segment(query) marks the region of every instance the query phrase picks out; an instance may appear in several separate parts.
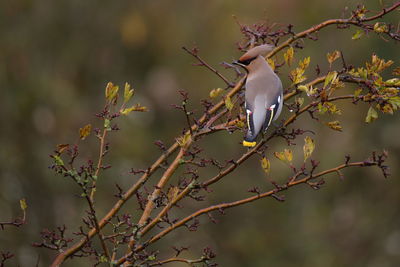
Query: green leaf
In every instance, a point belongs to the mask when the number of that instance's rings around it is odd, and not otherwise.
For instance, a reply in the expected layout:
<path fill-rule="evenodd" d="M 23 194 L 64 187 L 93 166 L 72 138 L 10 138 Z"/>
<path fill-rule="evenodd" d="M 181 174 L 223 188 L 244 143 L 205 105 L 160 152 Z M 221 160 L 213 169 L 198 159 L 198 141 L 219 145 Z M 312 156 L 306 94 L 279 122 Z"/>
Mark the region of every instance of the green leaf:
<path fill-rule="evenodd" d="M 378 114 L 375 109 L 371 106 L 368 111 L 365 121 L 366 123 L 370 123 L 378 118 Z"/>
<path fill-rule="evenodd" d="M 326 88 L 328 84 L 329 84 L 335 81 L 337 77 L 338 73 L 335 71 L 331 72 L 329 72 L 325 79 L 324 86 L 324 88 Z"/>
<path fill-rule="evenodd" d="M 104 119 L 104 128 L 108 130 L 109 132 L 111 129 L 111 121 L 108 119 Z"/>
<path fill-rule="evenodd" d="M 355 34 L 352 36 L 352 40 L 357 40 L 361 38 L 364 34 L 365 33 L 361 30 L 357 30 Z"/>
<path fill-rule="evenodd" d="M 126 82 L 125 84 L 124 91 L 124 103 L 126 103 L 130 100 L 134 93 L 134 89 L 129 89 L 131 88 L 130 84 Z"/>
<path fill-rule="evenodd" d="M 56 155 L 54 155 L 52 156 L 54 160 L 56 165 L 59 166 L 64 166 L 64 163 L 60 156 Z"/>
<path fill-rule="evenodd" d="M 303 147 L 304 157 L 304 162 L 310 157 L 313 152 L 315 148 L 315 145 L 313 140 L 308 136 L 304 138 L 305 143 Z"/>

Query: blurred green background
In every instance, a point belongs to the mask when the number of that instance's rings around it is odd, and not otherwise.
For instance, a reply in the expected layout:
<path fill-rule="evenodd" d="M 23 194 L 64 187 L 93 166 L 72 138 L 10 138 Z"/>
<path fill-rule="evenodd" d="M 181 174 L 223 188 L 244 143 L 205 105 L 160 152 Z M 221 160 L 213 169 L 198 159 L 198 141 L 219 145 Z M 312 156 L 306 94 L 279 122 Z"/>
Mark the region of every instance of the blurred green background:
<path fill-rule="evenodd" d="M 47 167 L 51 164 L 50 155 L 58 143 L 74 143 L 78 138 L 78 129 L 88 123 L 99 124 L 94 114 L 102 109 L 105 84 L 109 81 L 122 85 L 129 81 L 137 91 L 133 100 L 149 107 L 150 112 L 133 114 L 120 120 L 122 131 L 111 135 L 111 153 L 107 160 L 114 168 L 106 172 L 99 182 L 97 207 L 101 215 L 114 203 L 115 182 L 126 188 L 138 178 L 128 175 L 129 168 L 146 168 L 159 154 L 153 140 L 161 139 L 169 146 L 185 125 L 185 117 L 169 105 L 181 102 L 177 91 L 183 89 L 189 91 L 191 108 L 201 115 L 200 99 L 207 98 L 210 90 L 225 85 L 215 75 L 203 68 L 191 66 L 195 60 L 182 50 L 182 46 L 198 46 L 202 57 L 229 77 L 234 77 L 233 73 L 217 65 L 223 61 L 230 62 L 241 54 L 235 47 L 242 37 L 232 14 L 243 23 L 250 24 L 266 19 L 269 23 L 292 24 L 297 32 L 326 19 L 341 17 L 345 6 L 352 10 L 359 2 L 374 10 L 391 1 L 296 1 L 292 0 L 208 1 L 170 1 L 16 0 L 0 2 L 0 84 L 1 88 L 0 175 L 0 221 L 19 216 L 19 199 L 26 198 L 28 205 L 27 224 L 19 228 L 0 229 L 0 251 L 12 251 L 16 255 L 9 266 L 33 266 L 40 256 L 40 266 L 48 266 L 55 253 L 30 246 L 40 240 L 40 231 L 45 228 L 53 229 L 58 225 L 67 224 L 69 236 L 78 229 L 86 204 L 77 197 L 77 187 L 70 181 L 54 175 Z M 321 168 L 335 166 L 343 162 L 344 155 L 351 154 L 354 160 L 364 160 L 372 150 L 388 149 L 393 176 L 385 180 L 376 168 L 344 170 L 344 182 L 333 176 L 326 179 L 326 184 L 319 192 L 302 185 L 285 193 L 287 200 L 283 203 L 266 199 L 227 211 L 225 216 L 216 214 L 219 224 L 212 224 L 207 217 L 200 218 L 202 225 L 196 233 L 181 229 L 170 235 L 159 247 L 162 257 L 174 254 L 170 246 L 190 246 L 191 250 L 182 255 L 191 258 L 199 257 L 203 247 L 210 246 L 217 254 L 216 262 L 221 266 L 366 266 L 371 267 L 400 266 L 400 167 L 400 120 L 398 115 L 382 115 L 379 120 L 370 125 L 363 123 L 368 107 L 364 105 L 340 104 L 344 114 L 339 118 L 345 132 L 334 132 L 322 124 L 306 119 L 298 120 L 295 125 L 315 130 L 316 150 L 313 156 L 321 161 Z M 399 67 L 399 47 L 372 34 L 357 41 L 350 40 L 356 29 L 338 30 L 333 26 L 318 33 L 319 42 L 305 41 L 305 48 L 297 57 L 311 56 L 311 70 L 318 63 L 323 71 L 327 71 L 326 52 L 342 50 L 348 62 L 357 66 L 369 61 L 373 52 L 386 59 L 393 59 Z M 214 187 L 206 202 L 192 204 L 186 202 L 185 209 L 172 215 L 186 214 L 198 207 L 249 196 L 247 189 L 257 186 L 265 190 L 270 187 L 260 167 L 258 158 L 253 158 Z M 200 141 L 206 157 L 214 157 L 222 161 L 238 157 L 245 150 L 239 144 L 242 134 L 221 132 Z M 272 162 L 272 177 L 281 183 L 289 174 L 288 167 L 270 157 L 274 151 L 281 151 L 287 146 L 283 140 L 274 140 L 267 153 Z M 85 142 L 84 157 L 98 157 L 95 138 Z M 302 136 L 293 148 L 297 164 L 302 162 Z M 86 260 L 79 259 L 67 262 L 64 266 L 90 266 Z M 201 180 L 214 176 L 218 170 L 212 168 L 202 172 Z M 282 69 L 281 76 L 284 86 L 290 84 L 286 69 Z M 397 25 L 400 16 L 398 11 L 386 18 Z M 135 204 L 131 202 L 125 210 L 137 215 Z"/>

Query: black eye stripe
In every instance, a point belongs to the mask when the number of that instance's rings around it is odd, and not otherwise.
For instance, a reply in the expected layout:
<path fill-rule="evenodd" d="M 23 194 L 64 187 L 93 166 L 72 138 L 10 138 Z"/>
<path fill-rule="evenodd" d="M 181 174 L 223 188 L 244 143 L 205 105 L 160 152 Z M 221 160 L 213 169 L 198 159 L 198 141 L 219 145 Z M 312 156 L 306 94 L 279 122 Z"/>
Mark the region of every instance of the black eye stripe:
<path fill-rule="evenodd" d="M 257 57 L 255 57 L 242 61 L 240 59 L 239 63 L 240 63 L 247 66 L 248 65 Z"/>

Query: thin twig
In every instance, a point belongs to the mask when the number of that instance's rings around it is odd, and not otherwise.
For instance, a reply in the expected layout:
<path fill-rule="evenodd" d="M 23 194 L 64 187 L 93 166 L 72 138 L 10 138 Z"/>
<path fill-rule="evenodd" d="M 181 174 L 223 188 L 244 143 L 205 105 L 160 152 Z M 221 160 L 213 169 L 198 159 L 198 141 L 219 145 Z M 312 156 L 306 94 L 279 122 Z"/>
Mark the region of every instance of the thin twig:
<path fill-rule="evenodd" d="M 224 81 L 229 88 L 233 88 L 235 85 L 230 82 L 229 81 L 228 79 L 224 77 L 221 73 L 211 66 L 206 62 L 196 53 L 185 47 L 183 47 L 181 48 L 194 57 L 200 62 L 201 66 L 203 66 L 210 70 L 214 73 L 220 78 Z"/>

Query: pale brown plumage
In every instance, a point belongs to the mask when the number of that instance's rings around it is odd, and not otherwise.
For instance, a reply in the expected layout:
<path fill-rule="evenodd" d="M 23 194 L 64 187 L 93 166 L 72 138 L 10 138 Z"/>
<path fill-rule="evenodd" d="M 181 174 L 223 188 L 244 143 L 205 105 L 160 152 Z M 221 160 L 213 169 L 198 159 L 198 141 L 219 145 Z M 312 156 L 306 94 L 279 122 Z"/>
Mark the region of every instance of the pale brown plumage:
<path fill-rule="evenodd" d="M 280 79 L 274 72 L 262 55 L 267 53 L 273 49 L 273 46 L 266 44 L 251 49 L 242 56 L 236 63 L 246 69 L 247 73 L 245 95 L 245 99 L 248 129 L 242 145 L 251 147 L 256 145 L 255 139 L 262 130 L 266 130 L 273 120 L 276 120 L 281 113 L 283 101 L 282 84 Z"/>

